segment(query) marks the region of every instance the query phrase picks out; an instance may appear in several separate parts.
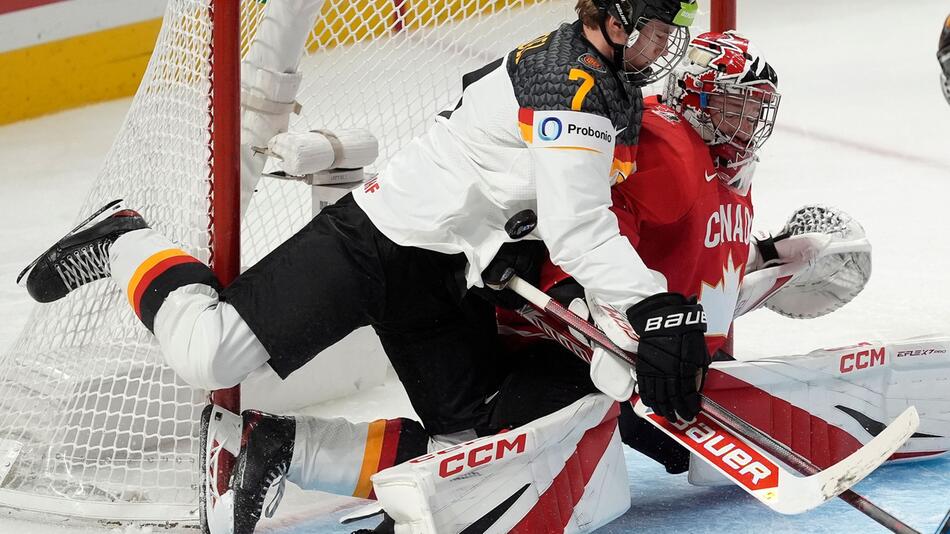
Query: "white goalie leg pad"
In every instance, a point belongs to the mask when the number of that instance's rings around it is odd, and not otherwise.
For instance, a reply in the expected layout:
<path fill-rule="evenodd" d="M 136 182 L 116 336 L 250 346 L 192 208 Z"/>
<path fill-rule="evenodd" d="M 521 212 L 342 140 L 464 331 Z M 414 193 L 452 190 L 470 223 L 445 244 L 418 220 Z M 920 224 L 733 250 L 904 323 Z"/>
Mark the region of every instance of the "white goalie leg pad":
<path fill-rule="evenodd" d="M 298 66 L 303 55 L 305 44 L 324 0 L 284 0 L 279 2 L 268 2 L 242 65 L 241 170 L 241 215 L 245 214 L 264 168 L 266 157 L 258 153 L 256 148 L 264 147 L 273 136 L 287 129 L 300 81 Z"/>
<path fill-rule="evenodd" d="M 910 461 L 931 459 L 945 455 L 950 451 L 950 336 L 934 336 L 887 342 L 865 342 L 849 347 L 817 350 L 808 354 L 755 361 L 713 362 L 703 393 L 716 400 L 737 406 L 736 414 L 804 454 L 821 467 L 837 462 L 867 443 L 909 406 L 916 406 L 921 422 L 916 431 L 888 461 Z M 726 480 L 700 461 L 691 461 L 689 479 L 691 483 L 703 485 L 728 484 Z"/>
<path fill-rule="evenodd" d="M 420 457 L 376 474 L 373 480 L 376 495 L 383 507 L 395 520 L 397 534 L 430 534 L 461 531 L 477 523 L 480 533 L 524 533 L 549 531 L 588 532 L 606 524 L 626 511 L 630 503 L 629 487 L 616 418 L 619 412 L 616 403 L 602 395 L 590 395 L 565 408 L 522 427 L 490 437 L 485 437 Z"/>

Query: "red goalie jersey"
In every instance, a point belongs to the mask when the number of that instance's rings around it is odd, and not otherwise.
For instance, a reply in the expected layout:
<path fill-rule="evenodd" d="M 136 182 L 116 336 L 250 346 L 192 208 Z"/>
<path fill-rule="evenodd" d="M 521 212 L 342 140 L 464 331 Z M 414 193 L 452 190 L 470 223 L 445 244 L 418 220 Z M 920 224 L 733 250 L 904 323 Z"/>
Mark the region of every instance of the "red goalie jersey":
<path fill-rule="evenodd" d="M 722 346 L 729 331 L 748 255 L 753 214 L 751 195 L 742 196 L 719 179 L 708 147 L 696 131 L 680 114 L 651 97 L 646 100 L 637 159 L 637 171 L 626 180 L 613 187 L 613 211 L 617 216 L 621 233 L 629 239 L 647 267 L 665 277 L 668 291 L 697 296 L 705 309 L 708 321 L 707 344 L 711 355 Z M 546 291 L 569 276 L 548 262 L 541 271 L 541 288 Z M 533 329 L 511 314 L 502 313 L 499 318 L 503 323 L 524 333 Z"/>

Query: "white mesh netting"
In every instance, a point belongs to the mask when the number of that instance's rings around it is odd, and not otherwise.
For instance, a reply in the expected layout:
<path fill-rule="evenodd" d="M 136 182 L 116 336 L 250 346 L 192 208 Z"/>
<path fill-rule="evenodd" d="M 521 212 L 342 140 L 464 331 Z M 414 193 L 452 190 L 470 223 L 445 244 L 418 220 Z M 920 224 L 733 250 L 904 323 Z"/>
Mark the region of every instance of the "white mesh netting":
<path fill-rule="evenodd" d="M 0 483 L 0 505 L 91 518 L 173 521 L 196 519 L 196 422 L 206 394 L 183 385 L 163 363 L 157 345 L 132 314 L 121 290 L 109 280 L 88 285 L 58 303 L 34 307 L 27 326 L 9 352 L 0 356 L 0 476 L 10 463 Z M 326 0 L 301 65 L 305 78 L 298 100 L 304 106 L 301 116 L 292 118 L 292 129 L 359 127 L 370 129 L 380 140 L 378 167 L 413 136 L 420 134 L 438 111 L 454 104 L 459 96 L 461 75 L 499 57 L 513 47 L 573 17 L 571 0 Z M 210 41 L 210 0 L 170 0 L 155 51 L 125 122 L 78 217 L 82 217 L 111 199 L 123 198 L 158 229 L 200 259 L 208 259 Z M 255 262 L 312 217 L 310 187 L 297 183 L 264 179 L 255 195 L 243 229 L 244 265 Z M 265 6 L 264 2 L 242 1 L 242 37 L 245 51 Z"/>

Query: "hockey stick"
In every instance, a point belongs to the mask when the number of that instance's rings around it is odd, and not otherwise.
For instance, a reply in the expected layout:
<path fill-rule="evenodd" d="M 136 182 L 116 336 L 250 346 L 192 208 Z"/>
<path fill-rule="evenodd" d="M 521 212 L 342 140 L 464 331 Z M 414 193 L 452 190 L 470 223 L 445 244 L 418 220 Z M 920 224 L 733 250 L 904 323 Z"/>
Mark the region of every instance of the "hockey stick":
<path fill-rule="evenodd" d="M 950 534 L 950 511 L 949 509 L 941 522 L 936 529 L 935 534 Z"/>
<path fill-rule="evenodd" d="M 918 422 L 916 411 L 911 406 L 873 440 L 837 464 L 822 471 L 807 459 L 739 418 L 708 398 L 702 397 L 702 414 L 693 422 L 672 424 L 655 414 L 637 401 L 635 411 L 700 457 L 771 509 L 787 514 L 800 513 L 819 505 L 837 495 L 894 533 L 918 532 L 848 488 L 871 472 L 903 444 L 916 429 Z M 620 349 L 600 330 L 565 308 L 541 291 L 516 276 L 507 285 L 545 315 L 531 313 L 530 308 L 522 312 L 526 319 L 587 362 L 591 361 L 591 348 L 575 340 L 566 326 L 572 328 L 634 366 L 636 356 Z M 760 448 L 806 476 L 797 477 L 762 455 L 756 448 Z M 543 320 L 547 316 L 557 317 L 566 327 L 561 328 Z"/>

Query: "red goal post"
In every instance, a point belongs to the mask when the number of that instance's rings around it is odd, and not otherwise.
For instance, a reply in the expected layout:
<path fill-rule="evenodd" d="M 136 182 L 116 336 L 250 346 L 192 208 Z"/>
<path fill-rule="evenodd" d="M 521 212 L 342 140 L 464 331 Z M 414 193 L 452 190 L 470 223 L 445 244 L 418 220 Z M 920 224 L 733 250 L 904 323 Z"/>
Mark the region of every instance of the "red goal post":
<path fill-rule="evenodd" d="M 710 30 L 720 33 L 731 29 L 737 29 L 736 12 L 736 4 L 737 0 L 712 0 L 710 8 Z M 734 328 L 731 326 L 728 333 L 727 338 L 720 350 L 730 356 L 734 356 Z"/>
<path fill-rule="evenodd" d="M 737 29 L 736 22 L 736 0 L 712 0 L 710 8 L 710 31 L 721 32 L 732 29 Z"/>

